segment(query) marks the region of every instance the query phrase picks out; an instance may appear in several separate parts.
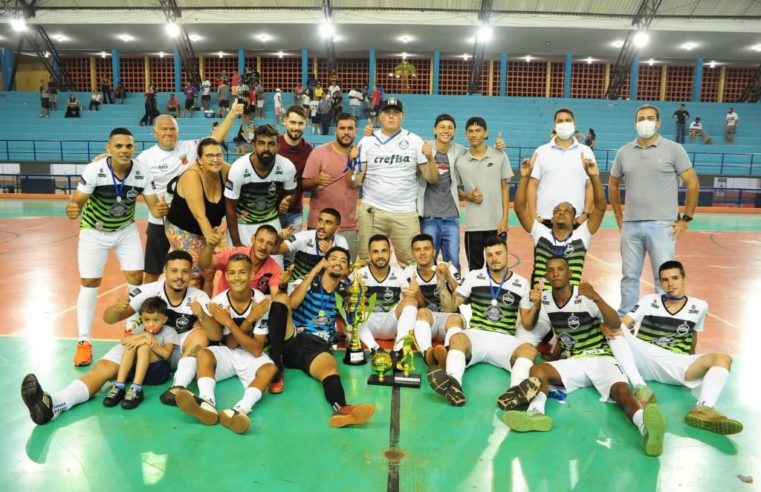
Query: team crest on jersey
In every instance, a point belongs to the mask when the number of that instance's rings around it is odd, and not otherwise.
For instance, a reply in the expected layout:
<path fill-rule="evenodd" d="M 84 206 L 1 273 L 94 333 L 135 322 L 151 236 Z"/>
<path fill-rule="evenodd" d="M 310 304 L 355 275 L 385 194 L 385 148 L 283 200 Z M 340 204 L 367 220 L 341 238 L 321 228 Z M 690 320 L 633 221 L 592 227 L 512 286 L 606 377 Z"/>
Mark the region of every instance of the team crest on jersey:
<path fill-rule="evenodd" d="M 233 189 L 233 183 L 229 179 L 225 181 L 225 188 L 231 190 Z"/>
<path fill-rule="evenodd" d="M 392 301 L 394 297 L 394 294 L 391 288 L 386 288 L 383 293 L 383 300 L 386 301 Z"/>
<path fill-rule="evenodd" d="M 392 272 L 390 276 L 389 275 L 389 280 L 395 280 L 397 279 L 396 274 Z"/>
<path fill-rule="evenodd" d="M 633 308 L 631 310 L 632 313 L 636 312 L 639 308 L 639 304 L 635 304 Z"/>
<path fill-rule="evenodd" d="M 570 243 L 569 242 L 566 246 L 564 253 L 564 256 L 569 256 L 574 253 L 575 249 L 573 245 Z"/>
<path fill-rule="evenodd" d="M 662 336 L 653 340 L 653 343 L 657 345 L 662 347 L 666 347 L 670 346 L 674 343 L 674 339 L 672 337 L 668 336 Z"/>
<path fill-rule="evenodd" d="M 582 301 L 581 297 L 577 296 L 578 297 L 574 298 L 574 304 L 581 304 L 582 302 Z"/>
<path fill-rule="evenodd" d="M 459 272 L 455 272 L 452 276 L 456 281 L 457 283 L 461 283 L 462 281 L 462 276 Z"/>
<path fill-rule="evenodd" d="M 686 321 L 678 326 L 676 331 L 677 335 L 681 336 L 685 336 L 689 334 L 690 328 L 689 324 Z"/>
<path fill-rule="evenodd" d="M 521 284 L 520 280 L 516 278 L 512 283 L 512 285 L 516 287 L 520 287 L 521 285 Z"/>
<path fill-rule="evenodd" d="M 485 279 L 485 277 L 483 273 L 478 273 L 476 276 L 477 279 L 481 280 Z"/>
<path fill-rule="evenodd" d="M 493 167 L 494 165 L 494 163 L 490 161 L 490 162 L 487 163 L 487 167 Z"/>
<path fill-rule="evenodd" d="M 134 297 L 141 293 L 140 289 L 136 288 L 136 289 L 129 293 L 130 298 L 131 297 Z"/>
<path fill-rule="evenodd" d="M 486 310 L 485 314 L 488 320 L 495 322 L 502 320 L 502 311 L 498 306 L 492 305 Z"/>
<path fill-rule="evenodd" d="M 560 342 L 564 347 L 571 348 L 576 345 L 576 339 L 572 336 L 566 333 L 561 333 L 558 337 L 558 338 Z"/>
<path fill-rule="evenodd" d="M 283 171 L 281 167 L 279 166 L 277 166 L 275 170 L 275 175 L 283 175 Z"/>
<path fill-rule="evenodd" d="M 268 194 L 271 195 L 275 195 L 277 191 L 277 187 L 275 183 L 273 183 L 275 182 L 271 183 L 268 189 Z"/>
<path fill-rule="evenodd" d="M 144 177 L 140 170 L 136 170 L 135 174 L 135 178 L 136 180 L 140 180 L 144 179 Z"/>
<path fill-rule="evenodd" d="M 180 156 L 180 161 L 182 165 L 187 165 L 188 163 L 189 162 L 186 154 L 184 154 Z"/>
<path fill-rule="evenodd" d="M 513 304 L 515 300 L 514 296 L 509 292 L 506 292 L 502 297 L 501 299 L 503 303 L 508 304 Z"/>
<path fill-rule="evenodd" d="M 139 193 L 135 188 L 131 188 L 131 189 L 127 191 L 126 196 L 128 200 L 134 201 L 137 197 Z"/>
<path fill-rule="evenodd" d="M 268 199 L 266 198 L 259 198 L 254 200 L 252 204 L 255 209 L 258 210 L 263 210 L 267 209 L 268 205 Z"/>
<path fill-rule="evenodd" d="M 106 173 L 104 172 L 102 168 L 98 171 L 98 173 L 97 177 L 102 178 L 100 177 L 104 178 L 107 177 Z"/>
<path fill-rule="evenodd" d="M 245 169 L 244 172 L 243 178 L 244 176 L 244 178 L 252 176 L 249 169 Z"/>
<path fill-rule="evenodd" d="M 311 247 L 310 248 L 314 246 L 314 241 L 313 243 L 312 239 L 309 239 L 307 242 L 307 247 Z"/>
<path fill-rule="evenodd" d="M 176 328 L 180 329 L 184 329 L 187 328 L 190 323 L 190 319 L 186 316 L 184 314 L 179 317 L 176 320 L 175 324 Z"/>
<path fill-rule="evenodd" d="M 568 317 L 567 323 L 570 328 L 575 329 L 579 327 L 580 325 L 580 319 L 574 314 L 572 314 L 572 315 Z"/>
<path fill-rule="evenodd" d="M 404 139 L 399 142 L 399 147 L 400 149 L 405 150 L 409 148 L 409 142 L 405 139 Z"/>

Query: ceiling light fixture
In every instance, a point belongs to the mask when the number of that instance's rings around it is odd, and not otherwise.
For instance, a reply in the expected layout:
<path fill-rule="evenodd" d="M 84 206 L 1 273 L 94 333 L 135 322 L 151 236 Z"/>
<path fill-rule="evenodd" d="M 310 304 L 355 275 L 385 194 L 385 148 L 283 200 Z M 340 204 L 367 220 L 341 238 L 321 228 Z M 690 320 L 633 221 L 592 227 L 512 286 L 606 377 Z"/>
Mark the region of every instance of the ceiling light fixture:
<path fill-rule="evenodd" d="M 107 55 L 108 54 L 104 51 L 101 51 L 100 54 L 101 58 L 105 59 Z"/>
<path fill-rule="evenodd" d="M 278 58 L 281 58 L 281 60 L 284 56 L 284 52 L 282 51 L 278 51 L 277 54 Z"/>
<path fill-rule="evenodd" d="M 331 22 L 326 20 L 321 24 L 320 29 L 320 33 L 322 37 L 327 39 L 334 38 L 335 34 L 335 27 Z"/>
<path fill-rule="evenodd" d="M 648 33 L 643 31 L 639 31 L 633 36 L 632 41 L 636 48 L 641 48 L 648 44 L 650 38 Z"/>
<path fill-rule="evenodd" d="M 52 38 L 58 42 L 63 42 L 68 41 L 68 39 L 65 35 L 61 34 L 56 34 L 51 36 L 51 38 Z"/>
<path fill-rule="evenodd" d="M 713 61 L 709 62 L 709 66 L 712 70 L 713 69 L 716 67 L 717 63 L 716 61 Z"/>
<path fill-rule="evenodd" d="M 691 42 L 685 42 L 687 43 L 683 43 L 680 47 L 685 50 L 690 51 L 694 49 L 699 46 L 697 43 Z"/>
<path fill-rule="evenodd" d="M 754 51 L 761 52 L 761 44 L 757 44 L 751 47 Z"/>
<path fill-rule="evenodd" d="M 592 64 L 594 60 L 592 57 L 590 57 L 586 58 L 587 65 L 588 64 Z"/>
<path fill-rule="evenodd" d="M 624 44 L 624 40 L 616 40 L 611 43 L 611 46 L 615 48 L 622 48 Z"/>
<path fill-rule="evenodd" d="M 535 58 L 530 55 L 526 55 L 524 58 L 527 63 L 529 63 Z"/>
<path fill-rule="evenodd" d="M 225 54 L 224 52 L 220 51 L 218 53 L 218 57 L 221 58 L 223 58 Z"/>
<path fill-rule="evenodd" d="M 650 58 L 647 62 L 649 66 L 653 66 L 656 62 L 653 58 Z"/>
<path fill-rule="evenodd" d="M 489 25 L 485 24 L 478 28 L 476 36 L 477 42 L 483 44 L 488 42 L 492 37 L 493 33 L 492 29 Z"/>
<path fill-rule="evenodd" d="M 10 23 L 13 30 L 13 31 L 18 32 L 22 32 L 26 30 L 27 28 L 26 20 L 23 18 L 13 18 Z"/>
<path fill-rule="evenodd" d="M 408 35 L 403 35 L 399 37 L 398 40 L 405 44 L 406 44 L 414 40 L 414 38 Z"/>
<path fill-rule="evenodd" d="M 165 30 L 168 35 L 173 38 L 174 38 L 178 37 L 181 31 L 180 26 L 174 22 L 170 22 L 165 25 Z"/>
<path fill-rule="evenodd" d="M 262 42 L 267 42 L 271 40 L 272 40 L 272 36 L 268 34 L 264 33 L 257 35 L 256 38 L 257 39 Z"/>
<path fill-rule="evenodd" d="M 200 35 L 195 34 L 191 34 L 190 33 L 189 38 L 191 42 L 195 42 L 199 41 L 203 39 Z"/>
<path fill-rule="evenodd" d="M 164 53 L 166 52 L 160 51 L 158 54 L 160 58 L 164 58 L 166 54 Z"/>
<path fill-rule="evenodd" d="M 128 34 L 120 34 L 122 35 L 118 35 L 117 38 L 124 42 L 129 42 L 134 41 L 135 38 L 132 36 Z"/>
<path fill-rule="evenodd" d="M 462 55 L 462 58 L 466 61 L 473 57 L 469 54 L 466 53 Z"/>

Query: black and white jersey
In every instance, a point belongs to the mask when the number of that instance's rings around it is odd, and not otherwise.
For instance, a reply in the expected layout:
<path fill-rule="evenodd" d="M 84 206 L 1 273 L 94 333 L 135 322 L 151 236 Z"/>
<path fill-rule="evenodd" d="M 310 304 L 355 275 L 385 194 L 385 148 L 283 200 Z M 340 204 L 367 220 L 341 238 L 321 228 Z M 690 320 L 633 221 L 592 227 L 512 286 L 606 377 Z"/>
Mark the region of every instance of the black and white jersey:
<path fill-rule="evenodd" d="M 662 296 L 658 294 L 651 294 L 642 298 L 627 315 L 640 325 L 636 337 L 679 354 L 690 354 L 695 333 L 703 331 L 705 318 L 708 311 L 708 305 L 706 301 L 696 298 L 687 298 L 687 301 L 680 310 L 672 314 L 665 307 Z"/>
<path fill-rule="evenodd" d="M 296 190 L 296 168 L 290 160 L 280 155 L 276 155 L 275 162 L 267 175 L 261 177 L 254 168 L 251 162 L 251 154 L 246 154 L 235 161 L 231 166 L 225 186 L 224 196 L 229 199 L 237 200 L 236 213 L 239 224 L 262 224 L 278 218 L 278 197 L 281 196 L 283 190 Z"/>
<path fill-rule="evenodd" d="M 175 305 L 170 302 L 166 294 L 166 289 L 165 282 L 163 280 L 142 285 L 135 289 L 130 295 L 130 305 L 137 313 L 145 300 L 151 297 L 159 297 L 167 303 L 168 311 L 167 316 L 168 318 L 167 325 L 173 327 L 178 334 L 181 334 L 192 329 L 198 318 L 191 310 L 190 305 L 193 300 L 197 300 L 202 307 L 209 303 L 209 296 L 203 291 L 192 287 L 188 287 L 181 302 Z"/>
<path fill-rule="evenodd" d="M 513 271 L 500 284 L 489 277 L 488 267 L 467 272 L 462 284 L 456 289 L 456 294 L 461 296 L 471 303 L 472 313 L 469 328 L 515 335 L 519 309 L 530 309 L 533 305 L 529 297 L 530 290 L 528 280 Z"/>
<path fill-rule="evenodd" d="M 316 236 L 316 229 L 297 232 L 285 241 L 290 253 L 295 253 L 294 258 L 294 267 L 291 279 L 294 280 L 305 277 L 324 256 L 324 254 L 319 247 L 319 241 Z M 348 244 L 346 240 L 343 236 L 336 234 L 333 240 L 332 246 L 338 246 L 348 250 Z"/>
<path fill-rule="evenodd" d="M 228 311 L 231 317 L 238 327 L 242 327 L 245 320 L 250 314 L 256 303 L 262 302 L 267 296 L 255 289 L 251 289 L 252 293 L 252 297 L 246 307 L 240 312 L 236 311 L 230 300 L 230 293 L 229 289 L 220 293 L 211 300 L 211 302 L 219 305 Z M 256 321 L 250 328 L 247 334 L 250 336 L 259 335 L 268 335 L 268 319 L 267 321 L 268 312 L 263 317 Z M 229 328 L 223 327 L 223 336 L 230 333 Z"/>
<path fill-rule="evenodd" d="M 568 353 L 570 358 L 605 356 L 611 356 L 612 352 L 600 329 L 600 325 L 603 320 L 602 313 L 594 302 L 578 293 L 578 287 L 573 286 L 573 293 L 567 302 L 561 306 L 556 303 L 551 290 L 545 290 L 542 294 L 540 317 L 550 324 L 564 351 Z"/>
<path fill-rule="evenodd" d="M 413 276 L 415 277 L 425 300 L 425 307 L 434 312 L 441 312 L 441 304 L 437 278 L 435 274 L 435 265 L 431 266 L 428 271 L 421 271 L 421 268 L 414 264 L 406 267 L 404 271 L 405 278 L 408 283 L 412 282 Z M 455 267 L 450 265 L 449 270 L 453 278 L 457 281 L 458 285 L 462 283 L 463 279 Z M 424 277 L 431 277 L 426 281 Z"/>
<path fill-rule="evenodd" d="M 367 288 L 366 295 L 368 299 L 374 294 L 376 295 L 376 303 L 374 308 L 374 312 L 387 312 L 393 309 L 400 300 L 402 290 L 406 289 L 408 285 L 404 272 L 399 268 L 395 266 L 391 266 L 385 278 L 379 279 L 375 278 L 370 270 L 369 265 L 361 268 L 358 272 Z"/>

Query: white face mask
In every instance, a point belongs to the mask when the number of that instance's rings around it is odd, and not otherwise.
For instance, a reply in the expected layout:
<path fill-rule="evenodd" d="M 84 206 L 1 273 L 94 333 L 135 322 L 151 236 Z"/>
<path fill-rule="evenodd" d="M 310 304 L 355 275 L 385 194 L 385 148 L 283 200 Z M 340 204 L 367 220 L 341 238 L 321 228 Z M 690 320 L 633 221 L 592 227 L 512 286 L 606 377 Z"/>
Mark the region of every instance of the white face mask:
<path fill-rule="evenodd" d="M 573 122 L 564 122 L 555 124 L 555 131 L 558 136 L 563 140 L 567 140 L 575 134 L 575 126 Z"/>
<path fill-rule="evenodd" d="M 637 122 L 636 127 L 637 133 L 640 138 L 647 139 L 652 137 L 656 133 L 656 129 L 657 121 L 644 120 Z"/>

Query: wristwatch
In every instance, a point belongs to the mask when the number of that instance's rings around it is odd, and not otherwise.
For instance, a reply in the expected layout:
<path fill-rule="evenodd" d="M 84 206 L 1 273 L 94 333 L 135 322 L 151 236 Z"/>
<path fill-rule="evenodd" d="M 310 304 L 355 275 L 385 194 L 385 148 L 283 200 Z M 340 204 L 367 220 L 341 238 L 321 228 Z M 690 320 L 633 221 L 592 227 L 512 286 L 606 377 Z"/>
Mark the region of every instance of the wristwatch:
<path fill-rule="evenodd" d="M 681 215 L 680 220 L 687 222 L 690 222 L 694 219 L 692 218 L 694 217 L 685 214 Z"/>

